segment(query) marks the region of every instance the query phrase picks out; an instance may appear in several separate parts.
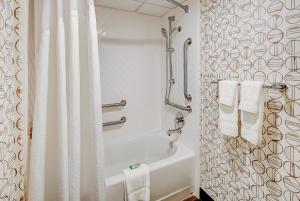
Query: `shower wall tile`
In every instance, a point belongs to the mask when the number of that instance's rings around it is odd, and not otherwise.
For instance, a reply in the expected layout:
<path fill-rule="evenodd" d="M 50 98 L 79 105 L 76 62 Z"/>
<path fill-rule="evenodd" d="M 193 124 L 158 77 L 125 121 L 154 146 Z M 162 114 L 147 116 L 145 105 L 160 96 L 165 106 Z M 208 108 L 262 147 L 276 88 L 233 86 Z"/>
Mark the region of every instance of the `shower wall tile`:
<path fill-rule="evenodd" d="M 299 63 L 300 53 L 300 0 L 201 0 L 201 84 L 200 95 L 201 99 L 200 160 L 200 179 L 201 187 L 212 197 L 217 201 L 248 201 L 252 200 L 281 201 L 300 201 L 300 67 Z M 262 80 L 267 84 L 273 84 L 283 82 L 288 85 L 288 91 L 268 90 L 265 107 L 263 134 L 263 142 L 256 147 L 239 137 L 233 138 L 223 136 L 217 131 L 218 119 L 218 101 L 216 97 L 217 85 L 209 83 L 217 79 L 246 80 Z"/>
<path fill-rule="evenodd" d="M 160 30 L 160 18 L 150 16 L 142 15 L 136 13 L 101 7 L 96 7 L 98 29 L 107 33 L 103 36 L 99 36 L 99 42 L 102 90 L 102 103 L 109 103 L 117 102 L 124 98 L 128 103 L 123 109 L 103 112 L 103 121 L 111 121 L 120 119 L 122 115 L 127 117 L 126 123 L 120 127 L 115 127 L 105 128 L 105 137 L 111 141 L 119 139 L 120 136 L 140 136 L 161 130 L 161 115 L 163 100 L 161 95 L 162 75 L 162 38 Z"/>

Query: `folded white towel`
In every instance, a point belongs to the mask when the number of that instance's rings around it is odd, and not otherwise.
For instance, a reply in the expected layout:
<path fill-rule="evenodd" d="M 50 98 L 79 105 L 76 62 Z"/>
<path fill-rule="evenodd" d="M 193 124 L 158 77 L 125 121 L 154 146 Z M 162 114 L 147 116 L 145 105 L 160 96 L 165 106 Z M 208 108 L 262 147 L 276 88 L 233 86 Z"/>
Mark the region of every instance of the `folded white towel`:
<path fill-rule="evenodd" d="M 239 136 L 238 135 L 238 82 L 236 81 L 221 81 L 219 87 L 219 99 L 220 103 L 219 106 L 219 121 L 218 125 L 220 133 L 230 136 L 235 137 Z"/>
<path fill-rule="evenodd" d="M 236 98 L 237 89 L 238 83 L 237 81 L 225 80 L 223 80 L 219 82 L 219 103 L 222 104 L 230 106 L 232 106 Z"/>
<path fill-rule="evenodd" d="M 150 201 L 150 179 L 148 167 L 146 164 L 140 164 L 142 165 L 131 166 L 123 171 L 125 179 L 124 183 L 125 191 L 125 197 L 127 201 Z"/>
<path fill-rule="evenodd" d="M 263 88 L 263 82 L 259 81 L 243 81 L 241 85 L 241 95 L 239 109 L 245 111 L 252 113 L 257 113 L 259 109 L 259 104 L 261 100 Z"/>
<path fill-rule="evenodd" d="M 264 102 L 265 94 L 263 88 L 263 83 L 259 82 L 252 81 L 242 82 L 241 93 L 241 100 L 240 104 L 241 114 L 241 125 L 242 123 L 241 132 L 241 137 L 253 144 L 256 145 L 260 144 L 262 140 L 262 131 L 264 115 Z"/>

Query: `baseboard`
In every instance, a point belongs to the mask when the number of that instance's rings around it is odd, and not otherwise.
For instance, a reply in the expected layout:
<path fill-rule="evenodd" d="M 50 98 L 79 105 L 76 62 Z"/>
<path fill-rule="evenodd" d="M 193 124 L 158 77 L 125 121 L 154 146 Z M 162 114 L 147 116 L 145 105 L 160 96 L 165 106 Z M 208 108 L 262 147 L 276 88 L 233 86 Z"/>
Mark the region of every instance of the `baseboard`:
<path fill-rule="evenodd" d="M 200 190 L 200 200 L 203 201 L 214 201 L 201 187 Z"/>

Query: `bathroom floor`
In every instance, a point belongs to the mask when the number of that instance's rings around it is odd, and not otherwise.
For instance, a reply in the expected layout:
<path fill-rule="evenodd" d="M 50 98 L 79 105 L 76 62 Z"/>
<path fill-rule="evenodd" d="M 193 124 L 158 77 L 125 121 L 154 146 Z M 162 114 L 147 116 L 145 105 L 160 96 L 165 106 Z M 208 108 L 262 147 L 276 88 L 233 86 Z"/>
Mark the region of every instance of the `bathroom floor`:
<path fill-rule="evenodd" d="M 202 201 L 196 198 L 198 197 L 193 196 L 191 197 L 190 197 L 182 201 Z"/>

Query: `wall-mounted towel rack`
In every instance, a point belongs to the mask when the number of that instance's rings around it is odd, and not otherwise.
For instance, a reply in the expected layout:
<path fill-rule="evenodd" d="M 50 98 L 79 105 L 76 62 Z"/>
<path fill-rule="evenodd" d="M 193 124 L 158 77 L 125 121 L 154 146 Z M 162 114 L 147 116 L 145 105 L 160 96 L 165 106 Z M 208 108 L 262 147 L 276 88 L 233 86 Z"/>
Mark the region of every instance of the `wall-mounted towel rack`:
<path fill-rule="evenodd" d="M 122 118 L 121 116 L 121 119 L 117 121 L 105 122 L 101 125 L 103 125 L 103 127 L 115 125 L 121 124 L 125 123 L 127 119 L 126 118 L 124 115 Z"/>
<path fill-rule="evenodd" d="M 264 84 L 263 87 L 264 88 L 268 89 L 272 89 L 276 90 L 285 91 L 287 89 L 287 85 L 284 83 L 277 83 L 269 85 Z M 209 82 L 212 84 L 216 84 L 218 85 L 220 81 L 223 81 L 220 79 L 217 80 Z M 218 90 L 216 95 L 217 99 L 219 97 L 218 92 Z M 240 86 L 240 83 L 239 84 Z"/>
<path fill-rule="evenodd" d="M 287 85 L 284 83 L 277 83 L 269 85 L 264 85 L 263 88 L 271 89 L 280 90 L 285 90 L 287 89 Z M 211 81 L 211 84 L 217 84 L 220 82 L 218 81 L 223 81 L 219 79 L 219 80 Z M 240 83 L 239 84 L 240 86 Z"/>
<path fill-rule="evenodd" d="M 102 109 L 110 108 L 115 107 L 122 107 L 126 106 L 127 103 L 126 100 L 122 100 L 118 103 L 104 104 L 102 105 Z"/>

